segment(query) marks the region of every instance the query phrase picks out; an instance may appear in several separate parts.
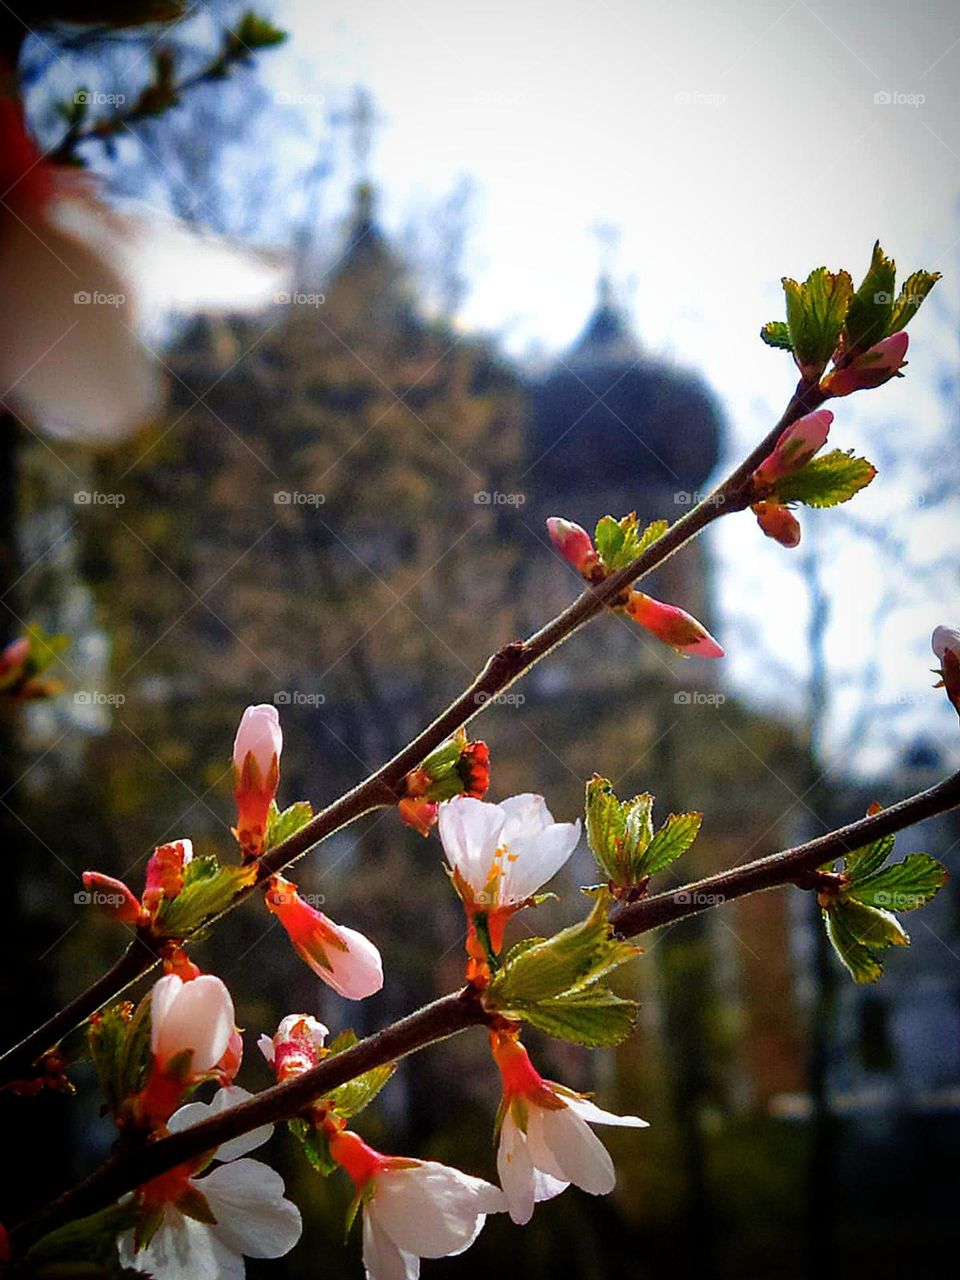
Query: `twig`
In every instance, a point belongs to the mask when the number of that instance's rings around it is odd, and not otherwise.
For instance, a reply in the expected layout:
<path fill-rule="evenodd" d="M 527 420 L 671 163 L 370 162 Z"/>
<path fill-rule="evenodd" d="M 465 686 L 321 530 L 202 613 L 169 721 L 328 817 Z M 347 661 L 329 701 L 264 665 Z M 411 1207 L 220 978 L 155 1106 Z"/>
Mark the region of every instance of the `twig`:
<path fill-rule="evenodd" d="M 116 1156 L 10 1235 L 20 1247 L 59 1224 L 92 1213 L 174 1166 L 197 1157 L 254 1128 L 296 1117 L 314 1100 L 363 1073 L 472 1027 L 484 1025 L 489 1019 L 479 994 L 469 987 L 438 1000 L 289 1081 L 269 1088 L 250 1100 L 186 1130 Z M 816 868 L 870 842 L 960 806 L 960 772 L 932 787 L 877 813 L 799 846 L 618 909 L 611 918 L 618 935 L 632 937 L 747 895 L 796 882 Z"/>
<path fill-rule="evenodd" d="M 656 569 L 721 516 L 749 506 L 752 473 L 772 449 L 785 427 L 824 402 L 825 396 L 818 385 L 800 382 L 779 422 L 723 482 L 672 526 L 634 562 L 587 589 L 570 605 L 528 639 L 507 644 L 490 657 L 479 675 L 428 727 L 382 767 L 322 811 L 290 837 L 273 847 L 260 860 L 257 882 L 238 894 L 226 910 L 230 911 L 278 871 L 284 870 L 324 839 L 378 807 L 394 804 L 402 797 L 404 778 L 436 747 L 479 714 L 532 667 L 600 613 L 630 585 Z M 68 1032 L 93 1014 L 118 991 L 102 979 L 73 1000 L 71 1004 L 0 1057 L 0 1084 L 24 1074 Z M 150 970 L 158 961 L 135 943 L 119 964 L 124 965 L 124 986 Z"/>

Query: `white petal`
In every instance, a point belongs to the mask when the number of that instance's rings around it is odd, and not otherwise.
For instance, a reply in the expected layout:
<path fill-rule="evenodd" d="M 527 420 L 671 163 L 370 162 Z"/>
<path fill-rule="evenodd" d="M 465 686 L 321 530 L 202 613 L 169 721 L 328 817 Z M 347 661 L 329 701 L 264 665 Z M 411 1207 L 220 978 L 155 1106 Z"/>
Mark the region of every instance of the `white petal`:
<path fill-rule="evenodd" d="M 271 767 L 274 755 L 279 758 L 282 751 L 282 732 L 276 707 L 270 704 L 261 704 L 245 708 L 235 738 L 233 758 L 236 767 L 241 768 L 248 753 L 252 753 L 262 777 L 266 776 Z"/>
<path fill-rule="evenodd" d="M 555 875 L 568 859 L 578 844 L 580 836 L 580 820 L 571 824 L 553 824 L 537 834 L 520 836 L 509 843 L 507 853 L 503 860 L 504 875 L 500 888 L 501 902 L 520 902 L 534 894 Z"/>
<path fill-rule="evenodd" d="M 481 801 L 472 797 L 460 796 L 440 805 L 438 826 L 441 843 L 450 866 L 456 869 L 478 896 L 484 890 L 492 868 L 494 856 L 505 820 L 505 814 L 500 806 Z"/>
<path fill-rule="evenodd" d="M 508 815 L 501 838 L 507 844 L 513 838 L 524 835 L 534 835 L 553 824 L 554 820 L 542 796 L 532 793 L 522 793 L 506 799 L 500 803 L 500 808 Z"/>
<path fill-rule="evenodd" d="M 932 648 L 936 656 L 943 662 L 945 652 L 949 648 L 960 654 L 960 631 L 954 628 L 941 625 L 936 627 L 932 634 Z"/>
<path fill-rule="evenodd" d="M 444 1257 L 461 1252 L 470 1245 L 479 1233 L 487 1212 L 506 1211 L 507 1203 L 502 1192 L 491 1184 L 436 1162 L 423 1162 L 409 1168 L 387 1169 L 377 1176 L 373 1202 L 378 1223 L 402 1250 L 424 1257 Z"/>
<path fill-rule="evenodd" d="M 250 1100 L 254 1095 L 236 1085 L 219 1089 L 209 1103 L 197 1101 L 185 1105 L 172 1115 L 167 1125 L 171 1132 L 178 1132 L 219 1114 L 230 1107 Z M 222 1162 L 231 1161 L 262 1145 L 272 1136 L 273 1124 L 266 1124 L 228 1141 L 218 1148 L 216 1158 Z"/>
<path fill-rule="evenodd" d="M 214 975 L 204 974 L 186 983 L 181 983 L 173 998 L 162 997 L 160 1018 L 156 1018 L 152 1004 L 152 1044 L 156 1053 L 165 1061 L 189 1047 L 193 1052 L 190 1068 L 195 1072 L 206 1072 L 218 1062 L 226 1050 L 234 1031 L 234 1011 L 231 997 L 224 983 Z M 155 986 L 154 993 L 168 978 L 163 978 Z"/>
<path fill-rule="evenodd" d="M 257 1041 L 257 1046 L 260 1050 L 269 1065 L 273 1066 L 275 1059 L 275 1047 L 273 1038 L 265 1034 L 261 1034 Z"/>
<path fill-rule="evenodd" d="M 581 1117 L 569 1107 L 558 1110 L 532 1108 L 528 1137 L 536 1163 L 543 1168 L 534 1152 L 533 1135 L 534 1124 L 538 1121 L 539 1137 L 543 1147 L 553 1156 L 554 1167 L 544 1170 L 556 1176 L 559 1168 L 563 1177 L 591 1194 L 608 1194 L 615 1187 L 616 1177 L 612 1159 L 604 1146 Z"/>
<path fill-rule="evenodd" d="M 315 972 L 336 991 L 345 998 L 357 1000 L 363 999 L 379 991 L 383 985 L 382 959 L 376 946 L 360 932 L 328 921 L 347 945 L 348 951 L 342 951 L 333 947 L 326 947 L 325 952 L 330 968 L 314 963 L 310 965 Z"/>
<path fill-rule="evenodd" d="M 400 1250 L 379 1224 L 375 1214 L 368 1205 L 364 1212 L 363 1227 L 363 1260 L 368 1280 L 417 1280 L 420 1272 L 419 1257 Z"/>
<path fill-rule="evenodd" d="M 150 1007 L 151 1031 L 151 1051 L 157 1055 L 163 1023 L 183 985 L 182 979 L 175 975 L 168 975 L 157 980 L 152 989 Z"/>
<path fill-rule="evenodd" d="M 202 1178 L 196 1180 L 196 1185 L 206 1197 L 217 1222 L 211 1229 L 222 1244 L 232 1251 L 254 1258 L 277 1258 L 288 1252 L 296 1244 L 303 1228 L 298 1208 L 283 1196 L 284 1184 L 279 1174 L 259 1161 L 240 1159 L 218 1167 Z"/>
<path fill-rule="evenodd" d="M 124 1265 L 151 1274 L 158 1280 L 243 1280 L 245 1270 L 242 1256 L 228 1249 L 215 1235 L 210 1227 L 187 1217 L 168 1205 L 164 1211 L 164 1220 L 146 1249 L 134 1254 L 132 1233 L 118 1240 L 120 1261 Z"/>
<path fill-rule="evenodd" d="M 598 1107 L 590 1099 L 564 1096 L 564 1100 L 569 1108 L 586 1121 L 593 1124 L 603 1124 L 615 1126 L 644 1128 L 649 1127 L 649 1123 L 638 1117 L 630 1115 L 619 1115 L 608 1112 Z"/>

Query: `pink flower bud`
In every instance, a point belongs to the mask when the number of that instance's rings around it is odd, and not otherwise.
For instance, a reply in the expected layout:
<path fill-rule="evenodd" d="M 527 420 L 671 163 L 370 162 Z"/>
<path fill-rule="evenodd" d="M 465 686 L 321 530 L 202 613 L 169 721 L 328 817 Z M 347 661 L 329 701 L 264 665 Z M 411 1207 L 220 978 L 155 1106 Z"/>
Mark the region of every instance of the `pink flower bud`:
<path fill-rule="evenodd" d="M 830 410 L 820 409 L 801 418 L 784 430 L 774 449 L 754 472 L 754 483 L 762 489 L 773 485 L 776 481 L 796 472 L 807 464 L 826 442 L 834 416 Z"/>
<path fill-rule="evenodd" d="M 142 910 L 140 902 L 126 884 L 119 880 L 93 871 L 85 871 L 82 876 L 82 881 L 94 905 L 102 907 L 124 924 L 133 925 L 140 923 Z"/>
<path fill-rule="evenodd" d="M 653 633 L 661 641 L 687 654 L 707 658 L 719 658 L 725 656 L 722 647 L 697 620 L 678 607 L 662 603 L 636 590 L 631 590 L 625 610 L 637 623 Z"/>
<path fill-rule="evenodd" d="M 551 541 L 560 554 L 587 580 L 591 580 L 594 573 L 600 566 L 600 560 L 590 536 L 582 527 L 577 524 L 558 517 L 550 517 L 546 522 Z"/>
<path fill-rule="evenodd" d="M 936 628 L 932 635 L 932 649 L 938 659 L 943 660 L 948 648 L 960 655 L 960 630 L 942 625 Z"/>
<path fill-rule="evenodd" d="M 154 918 L 162 902 L 177 897 L 183 886 L 185 868 L 193 858 L 192 842 L 187 838 L 158 846 L 148 861 L 143 899 L 144 908 L 150 917 Z"/>
<path fill-rule="evenodd" d="M 313 1016 L 305 1014 L 294 1014 L 286 1017 L 281 1021 L 273 1038 L 262 1034 L 257 1045 L 272 1068 L 279 1082 L 310 1069 L 317 1064 L 325 1051 L 324 1046 L 328 1029 Z"/>
<path fill-rule="evenodd" d="M 308 903 L 299 895 L 295 885 L 276 875 L 265 895 L 266 905 L 284 927 L 296 951 L 314 972 L 345 998 L 360 1000 L 379 991 L 383 984 L 382 962 L 378 950 L 365 936 L 354 930 L 338 925 Z"/>
<path fill-rule="evenodd" d="M 226 985 L 218 978 L 207 973 L 185 983 L 175 975 L 164 976 L 154 985 L 151 998 L 151 1049 L 158 1067 L 162 1071 L 167 1069 L 172 1059 L 185 1052 L 190 1051 L 190 1075 L 195 1076 L 208 1072 L 221 1061 L 228 1049 L 235 1031 L 235 1017 L 232 999 Z"/>
<path fill-rule="evenodd" d="M 940 683 L 946 690 L 947 695 L 960 716 L 960 633 L 957 629 L 939 625 L 933 632 L 932 641 L 933 651 L 941 661 Z"/>
<path fill-rule="evenodd" d="M 276 708 L 267 703 L 246 708 L 236 735 L 233 755 L 235 796 L 238 808 L 238 819 L 235 834 L 246 856 L 255 857 L 262 852 L 269 808 L 276 795 L 279 779 L 279 761 L 282 748 L 282 733 Z"/>
<path fill-rule="evenodd" d="M 833 396 L 840 397 L 861 389 L 868 389 L 882 385 L 896 375 L 904 365 L 909 339 L 906 330 L 901 330 L 884 339 L 854 359 L 847 367 L 834 370 L 823 379 L 821 386 Z"/>
<path fill-rule="evenodd" d="M 796 547 L 801 541 L 801 526 L 790 510 L 785 506 L 775 501 L 761 501 L 753 505 L 752 509 L 764 534 L 788 548 Z"/>

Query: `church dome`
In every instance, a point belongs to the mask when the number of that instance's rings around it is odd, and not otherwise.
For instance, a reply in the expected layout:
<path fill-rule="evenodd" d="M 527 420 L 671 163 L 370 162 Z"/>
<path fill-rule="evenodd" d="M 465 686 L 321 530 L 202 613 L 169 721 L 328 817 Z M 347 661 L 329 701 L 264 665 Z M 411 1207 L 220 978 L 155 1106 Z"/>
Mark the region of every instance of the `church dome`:
<path fill-rule="evenodd" d="M 723 422 L 717 401 L 699 377 L 644 355 L 621 308 L 615 304 L 607 280 L 601 282 L 597 305 L 576 343 L 534 391 L 528 466 L 530 480 L 541 490 L 601 495 L 622 489 L 625 506 L 636 505 L 638 491 L 694 492 L 701 489 L 718 461 Z"/>

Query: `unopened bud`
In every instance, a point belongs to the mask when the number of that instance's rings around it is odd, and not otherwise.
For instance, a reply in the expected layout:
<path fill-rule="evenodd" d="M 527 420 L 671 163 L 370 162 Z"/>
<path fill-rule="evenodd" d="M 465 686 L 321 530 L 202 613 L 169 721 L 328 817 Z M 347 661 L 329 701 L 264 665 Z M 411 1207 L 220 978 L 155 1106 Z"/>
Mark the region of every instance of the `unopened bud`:
<path fill-rule="evenodd" d="M 719 658 L 725 656 L 722 647 L 698 621 L 679 607 L 663 603 L 633 589 L 627 600 L 626 611 L 637 623 L 653 633 L 661 641 L 686 654 L 707 658 Z"/>
<path fill-rule="evenodd" d="M 846 367 L 834 370 L 825 377 L 821 384 L 823 390 L 836 397 L 846 396 L 857 390 L 873 388 L 882 385 L 898 374 L 904 363 L 909 340 L 906 330 L 901 330 L 884 339 L 857 357 Z"/>
<path fill-rule="evenodd" d="M 759 488 L 767 488 L 781 479 L 798 471 L 807 464 L 826 442 L 834 415 L 830 410 L 820 409 L 801 418 L 784 430 L 773 450 L 754 472 L 754 483 Z"/>
<path fill-rule="evenodd" d="M 560 554 L 588 581 L 593 580 L 601 566 L 599 556 L 587 531 L 577 524 L 559 517 L 550 517 L 546 522 L 551 541 Z"/>
<path fill-rule="evenodd" d="M 801 542 L 801 527 L 797 519 L 787 507 L 775 501 L 762 501 L 754 504 L 752 509 L 764 534 L 788 548 L 794 548 Z"/>

